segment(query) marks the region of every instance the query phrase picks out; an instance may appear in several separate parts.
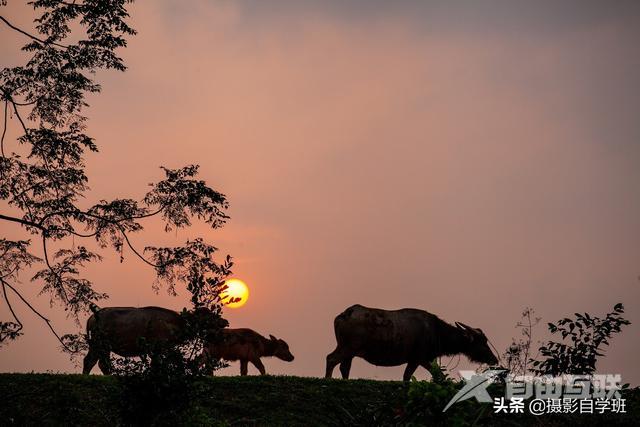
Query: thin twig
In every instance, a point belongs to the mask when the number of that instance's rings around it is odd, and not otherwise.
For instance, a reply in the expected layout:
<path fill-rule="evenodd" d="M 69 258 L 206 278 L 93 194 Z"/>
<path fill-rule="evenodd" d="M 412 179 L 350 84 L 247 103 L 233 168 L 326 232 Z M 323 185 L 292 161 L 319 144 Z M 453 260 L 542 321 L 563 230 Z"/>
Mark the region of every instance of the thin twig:
<path fill-rule="evenodd" d="M 14 311 L 7 294 L 6 289 L 4 278 L 3 277 L 0 281 L 2 282 L 2 286 L 4 298 L 11 313 L 14 319 L 20 326 L 21 327 L 17 330 L 19 331 L 23 328 L 23 324 L 22 323 Z"/>
<path fill-rule="evenodd" d="M 60 288 L 63 301 L 68 305 L 69 301 L 65 288 L 64 290 L 64 281 L 61 274 L 54 270 L 49 261 L 48 253 L 47 249 L 47 245 L 45 233 L 42 233 L 42 240 L 44 256 L 45 261 L 47 266 L 52 273 L 54 273 L 59 281 Z"/>
<path fill-rule="evenodd" d="M 7 127 L 8 105 L 8 100 L 5 100 L 4 111 L 3 130 L 2 135 L 0 141 L 0 151 L 3 158 L 6 158 L 4 150 L 4 141 L 6 133 Z"/>
<path fill-rule="evenodd" d="M 9 271 L 9 272 L 2 276 L 0 276 L 0 280 L 7 278 L 14 274 L 19 268 L 19 264 L 18 264 L 12 269 L 14 270 Z M 5 253 L 6 255 L 6 252 Z M 4 254 L 3 255 L 4 257 Z"/>
<path fill-rule="evenodd" d="M 99 229 L 94 232 L 88 234 L 84 234 L 77 232 L 72 228 L 68 229 L 60 229 L 60 231 L 63 231 L 78 237 L 84 238 L 88 238 L 96 236 L 99 232 Z"/>
<path fill-rule="evenodd" d="M 35 145 L 29 133 L 29 131 L 24 122 L 18 111 L 18 106 L 14 100 L 10 96 L 8 99 L 13 105 L 16 116 L 21 124 L 27 138 L 31 143 L 33 145 Z M 44 163 L 45 168 L 50 178 L 54 177 L 52 171 L 46 156 L 42 156 Z M 59 185 L 57 183 L 53 186 L 57 199 L 60 199 L 59 189 Z M 55 182 L 52 178 L 51 180 L 51 181 Z"/>
<path fill-rule="evenodd" d="M 38 42 L 45 45 L 50 44 L 64 49 L 68 49 L 68 46 L 62 45 L 52 41 L 46 41 L 34 36 L 19 28 L 13 25 L 2 16 L 0 14 L 0 20 L 1 20 L 8 26 L 12 29 Z"/>
<path fill-rule="evenodd" d="M 11 97 L 4 89 L 0 88 L 5 96 L 5 105 L 4 124 L 2 138 L 2 144 L 0 144 L 0 148 L 2 148 L 2 157 L 6 158 L 4 151 L 4 140 L 5 134 L 7 127 L 7 114 L 8 102 L 11 102 L 14 108 L 16 115 L 25 131 L 25 134 L 29 137 L 27 129 L 22 119 L 17 110 L 16 104 Z M 12 186 L 11 190 L 15 197 L 21 199 L 24 206 L 30 217 L 33 218 L 33 213 L 29 204 L 25 199 L 24 192 L 20 193 L 16 195 L 17 191 L 15 182 L 12 180 Z"/>
<path fill-rule="evenodd" d="M 20 114 L 18 110 L 18 106 L 15 102 L 10 96 L 6 99 L 12 104 L 14 108 L 14 112 L 20 123 L 24 131 L 27 138 L 31 139 L 29 135 L 28 129 Z"/>
<path fill-rule="evenodd" d="M 63 215 L 64 216 L 71 214 L 77 214 L 87 216 L 107 222 L 113 223 L 114 224 L 119 222 L 137 219 L 142 219 L 150 217 L 156 215 L 160 213 L 167 207 L 163 205 L 155 211 L 140 215 L 120 218 L 116 219 L 112 219 L 103 217 L 99 215 L 89 213 L 89 212 L 77 210 L 71 210 L 52 212 L 47 214 L 41 219 L 40 224 L 44 223 L 47 219 L 53 216 Z"/>
<path fill-rule="evenodd" d="M 11 289 L 23 302 L 33 312 L 45 322 L 53 334 L 67 351 L 73 352 L 73 350 L 68 347 L 63 341 L 59 335 L 55 330 L 51 324 L 50 320 L 45 317 L 28 302 L 21 294 L 18 290 L 3 279 L 0 279 L 3 285 Z"/>
<path fill-rule="evenodd" d="M 129 247 L 142 261 L 156 269 L 163 267 L 163 264 L 157 265 L 147 260 L 144 256 L 139 253 L 131 243 L 127 235 L 120 224 L 117 224 L 126 242 Z"/>
<path fill-rule="evenodd" d="M 133 245 L 130 241 L 128 236 L 124 228 L 119 222 L 131 219 L 140 219 L 150 217 L 156 215 L 164 210 L 164 206 L 154 212 L 142 215 L 125 218 L 115 219 L 104 218 L 104 217 L 86 212 L 78 211 L 59 212 L 47 214 L 40 223 L 42 224 L 48 217 L 55 215 L 62 215 L 72 213 L 80 214 L 113 224 L 118 227 L 129 248 L 133 251 L 134 254 L 147 264 L 154 268 L 161 268 L 162 266 L 153 263 L 147 260 Z M 81 235 L 71 232 L 81 237 L 86 237 Z M 96 231 L 95 235 L 99 231 Z"/>

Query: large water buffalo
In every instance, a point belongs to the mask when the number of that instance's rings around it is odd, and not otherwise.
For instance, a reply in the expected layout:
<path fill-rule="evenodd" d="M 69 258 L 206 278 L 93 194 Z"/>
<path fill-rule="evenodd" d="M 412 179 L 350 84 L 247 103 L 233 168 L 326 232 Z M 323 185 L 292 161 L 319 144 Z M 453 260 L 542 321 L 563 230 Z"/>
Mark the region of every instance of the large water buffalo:
<path fill-rule="evenodd" d="M 260 371 L 261 375 L 266 375 L 266 370 L 260 359 L 262 357 L 269 357 L 274 356 L 282 360 L 289 362 L 293 361 L 294 357 L 291 353 L 287 344 L 283 339 L 278 339 L 271 334 L 269 340 L 251 329 L 243 328 L 238 329 L 226 329 L 222 330 L 222 341 L 219 343 L 208 343 L 203 353 L 204 357 L 208 356 L 215 359 L 223 359 L 229 361 L 233 361 L 240 360 L 240 370 L 242 376 L 247 375 L 248 371 L 248 362 L 250 362 Z"/>
<path fill-rule="evenodd" d="M 377 366 L 396 366 L 407 363 L 403 377 L 403 381 L 408 381 L 419 365 L 429 370 L 432 361 L 439 356 L 463 354 L 473 361 L 479 363 L 496 364 L 497 360 L 488 345 L 487 338 L 481 330 L 456 322 L 456 326 L 451 325 L 432 314 L 422 310 L 408 308 L 391 311 L 355 305 L 350 307 L 334 319 L 334 329 L 338 347 L 327 356 L 326 369 L 326 377 L 331 378 L 333 370 L 338 363 L 343 378 L 348 378 L 353 357 L 360 357 Z"/>
<path fill-rule="evenodd" d="M 107 307 L 100 309 L 96 307 L 93 314 L 87 321 L 87 330 L 89 350 L 84 359 L 83 373 L 88 374 L 97 362 L 101 371 L 105 374 L 111 373 L 110 352 L 126 357 L 140 356 L 151 346 L 164 343 L 177 344 L 183 337 L 186 321 L 179 313 L 165 308 L 151 306 L 138 308 L 132 307 Z M 201 307 L 192 312 L 203 323 L 209 321 L 222 322 L 221 327 L 227 322 L 217 317 L 207 308 Z"/>

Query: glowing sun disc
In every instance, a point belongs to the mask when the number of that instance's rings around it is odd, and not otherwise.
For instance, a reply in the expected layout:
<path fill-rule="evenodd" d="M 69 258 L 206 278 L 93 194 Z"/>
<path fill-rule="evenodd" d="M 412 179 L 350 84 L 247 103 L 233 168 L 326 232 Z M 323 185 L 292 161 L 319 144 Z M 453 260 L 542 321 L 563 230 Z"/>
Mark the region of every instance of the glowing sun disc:
<path fill-rule="evenodd" d="M 239 301 L 226 304 L 225 307 L 234 308 L 238 308 L 244 305 L 247 301 L 249 294 L 249 290 L 246 284 L 242 280 L 236 279 L 231 279 L 224 282 L 228 288 L 222 294 L 223 297 L 228 295 L 228 301 L 232 298 L 240 298 Z"/>

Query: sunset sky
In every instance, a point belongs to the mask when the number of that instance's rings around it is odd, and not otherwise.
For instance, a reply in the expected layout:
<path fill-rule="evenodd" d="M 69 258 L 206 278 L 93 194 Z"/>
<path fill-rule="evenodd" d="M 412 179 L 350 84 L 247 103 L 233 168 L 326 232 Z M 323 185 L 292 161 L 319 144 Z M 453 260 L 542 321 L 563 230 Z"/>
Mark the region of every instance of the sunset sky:
<path fill-rule="evenodd" d="M 415 307 L 481 328 L 501 351 L 509 345 L 524 306 L 532 306 L 543 319 L 535 339 L 548 338 L 545 324 L 579 311 L 601 316 L 623 301 L 632 324 L 613 343 L 598 371 L 622 374 L 623 382 L 640 383 L 640 367 L 637 363 L 640 303 L 640 2 L 628 1 L 338 1 L 140 1 L 131 5 L 131 25 L 139 32 L 121 52 L 129 70 L 97 74 L 104 91 L 89 98 L 89 132 L 101 149 L 87 158 L 91 190 L 85 205 L 116 197 L 142 198 L 148 183 L 162 178 L 161 165 L 174 168 L 199 163 L 203 180 L 230 198 L 230 223 L 214 232 L 204 224 L 166 235 L 155 220 L 133 240 L 136 245 L 178 245 L 200 235 L 235 258 L 234 276 L 247 282 L 252 295 L 244 307 L 224 312 L 232 327 L 248 327 L 286 340 L 296 358 L 293 363 L 265 360 L 268 373 L 321 377 L 326 355 L 335 348 L 332 319 L 352 303 L 389 309 Z M 125 263 L 119 263 L 117 253 L 104 251 L 105 261 L 86 270 L 98 289 L 111 295 L 103 305 L 184 307 L 189 303 L 186 290 L 177 297 L 152 292 L 153 271 L 125 250 Z M 26 336 L 0 350 L 0 371 L 80 371 L 60 351 L 54 336 L 23 305 L 15 304 L 26 325 Z M 38 288 L 24 273 L 21 287 L 62 333 L 77 332 L 78 326 L 37 294 Z M 25 38 L 0 24 L 0 67 L 21 64 Z M 383 368 L 355 359 L 351 377 L 400 379 L 403 367 Z M 31 31 L 31 11 L 19 1 L 11 0 L 0 12 L 13 23 Z M 25 238 L 18 225 L 1 223 L 3 237 Z M 17 122 L 9 122 L 10 145 L 18 133 Z M 6 307 L 0 304 L 0 319 L 8 319 Z M 222 373 L 238 374 L 237 364 Z"/>

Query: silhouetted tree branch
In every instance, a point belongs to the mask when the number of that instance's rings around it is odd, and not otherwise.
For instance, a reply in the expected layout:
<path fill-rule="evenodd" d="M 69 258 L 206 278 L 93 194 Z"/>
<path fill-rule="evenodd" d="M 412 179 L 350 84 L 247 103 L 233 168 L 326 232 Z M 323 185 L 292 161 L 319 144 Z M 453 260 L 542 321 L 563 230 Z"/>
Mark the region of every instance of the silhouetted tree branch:
<path fill-rule="evenodd" d="M 4 22 L 7 26 L 16 31 L 40 43 L 45 44 L 51 44 L 57 46 L 61 48 L 67 48 L 67 46 L 65 46 L 58 44 L 54 42 L 48 42 L 32 35 L 21 29 L 13 25 L 7 20 L 2 16 L 0 14 L 0 20 Z"/>
<path fill-rule="evenodd" d="M 0 72 L 0 100 L 4 102 L 3 128 L 0 143 L 0 221 L 16 226 L 40 243 L 42 258 L 30 253 L 33 248 L 31 239 L 16 240 L 0 239 L 0 276 L 3 299 L 14 320 L 0 323 L 0 344 L 22 335 L 23 326 L 12 304 L 11 293 L 44 321 L 62 344 L 73 341 L 62 339 L 45 316 L 35 309 L 19 289 L 18 273 L 41 264 L 31 280 L 41 285 L 40 294 L 48 294 L 51 303 L 58 302 L 74 319 L 108 296 L 95 290 L 92 283 L 81 274 L 85 265 L 101 261 L 101 256 L 82 245 L 69 244 L 69 237 L 93 240 L 100 249 L 113 248 L 124 261 L 124 247 L 156 271 L 157 278 L 153 286 L 157 291 L 163 285 L 172 295 L 179 284 L 191 292 L 193 306 L 212 305 L 220 308 L 221 302 L 213 297 L 220 289 L 233 264 L 228 256 L 220 265 L 213 258 L 217 249 L 199 238 L 175 248 L 146 247 L 151 256 L 149 260 L 131 243 L 130 234 L 144 231 L 142 221 L 152 217 L 161 218 L 166 231 L 190 226 L 193 218 L 206 222 L 214 229 L 222 227 L 228 218 L 226 197 L 197 179 L 198 165 L 191 165 L 176 169 L 162 168 L 164 177 L 150 188 L 141 200 L 128 199 L 102 200 L 89 207 L 82 207 L 78 202 L 87 198 L 88 184 L 84 160 L 87 153 L 99 151 L 95 141 L 85 133 L 87 119 L 81 112 L 87 105 L 85 95 L 102 90 L 93 78 L 96 71 L 110 69 L 123 71 L 127 68 L 115 51 L 126 46 L 126 37 L 135 35 L 135 30 L 128 25 L 127 0 L 87 0 L 82 3 L 39 0 L 29 3 L 41 14 L 35 20 L 34 32 L 18 28 L 0 14 L 0 21 L 10 29 L 28 37 L 29 42 L 21 48 L 31 56 L 24 65 L 4 68 Z M 13 151 L 6 146 L 7 127 L 10 116 L 18 123 L 22 133 L 17 137 Z M 52 242 L 56 242 L 54 251 L 49 248 Z"/>
<path fill-rule="evenodd" d="M 565 374 L 582 375 L 593 375 L 596 371 L 596 364 L 599 358 L 604 356 L 604 347 L 609 345 L 609 340 L 616 334 L 622 332 L 622 327 L 631 324 L 629 320 L 623 317 L 624 307 L 622 303 L 617 303 L 612 310 L 603 318 L 593 316 L 588 313 L 575 313 L 573 318 L 566 317 L 554 323 L 548 323 L 548 329 L 553 334 L 558 334 L 562 337 L 560 341 L 548 341 L 539 349 L 543 360 L 532 360 L 533 370 L 536 374 L 557 376 Z"/>

